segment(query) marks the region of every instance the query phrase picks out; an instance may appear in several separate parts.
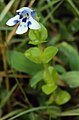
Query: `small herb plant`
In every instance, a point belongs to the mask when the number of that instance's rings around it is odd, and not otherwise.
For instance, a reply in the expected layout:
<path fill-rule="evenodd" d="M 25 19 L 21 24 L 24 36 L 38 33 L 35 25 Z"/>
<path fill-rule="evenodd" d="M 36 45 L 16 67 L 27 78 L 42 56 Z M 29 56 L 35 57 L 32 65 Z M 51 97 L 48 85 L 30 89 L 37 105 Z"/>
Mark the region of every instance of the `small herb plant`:
<path fill-rule="evenodd" d="M 17 15 L 14 17 L 8 20 L 6 24 L 10 26 L 12 26 L 18 23 L 19 23 L 19 25 L 16 31 L 16 34 L 22 34 L 27 32 L 28 28 L 30 28 L 29 33 L 29 39 L 28 44 L 32 45 L 32 47 L 31 47 L 24 52 L 25 57 L 30 61 L 35 62 L 33 63 L 40 65 L 38 66 L 42 66 L 42 69 L 34 74 L 30 80 L 30 86 L 35 88 L 38 89 L 38 84 L 41 83 L 40 89 L 47 95 L 53 94 L 51 95 L 53 98 L 54 99 L 50 100 L 51 96 L 47 102 L 48 104 L 52 104 L 50 103 L 55 102 L 60 105 L 65 103 L 70 100 L 70 96 L 68 92 L 64 91 L 58 87 L 58 82 L 59 78 L 58 74 L 56 70 L 51 63 L 51 62 L 58 51 L 57 47 L 53 46 L 46 46 L 42 43 L 46 43 L 47 41 L 48 34 L 47 29 L 42 25 L 44 24 L 39 23 L 34 19 L 36 16 L 36 15 L 35 11 L 29 8 L 25 7 L 23 7 L 16 11 Z M 36 69 L 35 67 L 32 69 Z"/>
<path fill-rule="evenodd" d="M 78 103 L 79 97 L 77 94 L 77 98 L 74 98 L 78 92 L 79 82 L 79 59 L 78 46 L 76 42 L 79 37 L 78 34 L 79 28 L 78 23 L 79 25 L 78 15 L 79 17 L 79 12 L 76 6 L 75 6 L 78 2 L 74 0 L 50 0 L 38 1 L 31 0 L 30 2 L 24 1 L 18 1 L 12 0 L 8 3 L 2 4 L 6 0 L 1 0 L 0 3 L 2 7 L 6 6 L 4 10 L 1 12 L 0 21 L 2 27 L 0 27 L 1 31 L 0 32 L 0 41 L 1 57 L 0 78 L 1 76 L 0 83 L 0 120 L 13 120 L 17 119 L 22 120 L 47 120 L 62 119 L 63 116 L 79 116 L 79 110 Z M 8 12 L 13 3 L 16 3 L 13 8 L 16 8 L 12 11 Z M 36 6 L 35 10 L 31 9 L 32 8 L 34 1 Z M 23 7 L 23 6 L 29 3 L 29 7 Z M 18 7 L 21 9 L 16 10 Z M 5 23 L 6 21 L 6 25 L 3 25 Z M 16 11 L 16 16 L 15 13 L 15 9 Z"/>

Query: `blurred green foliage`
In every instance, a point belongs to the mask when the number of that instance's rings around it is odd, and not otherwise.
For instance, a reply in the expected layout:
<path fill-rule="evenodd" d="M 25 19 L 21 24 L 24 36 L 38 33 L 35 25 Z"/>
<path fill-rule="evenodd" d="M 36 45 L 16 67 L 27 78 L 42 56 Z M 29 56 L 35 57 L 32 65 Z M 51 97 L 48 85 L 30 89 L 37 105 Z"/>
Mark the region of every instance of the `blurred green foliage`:
<path fill-rule="evenodd" d="M 39 1 L 33 0 L 22 0 L 24 1 L 18 0 L 0 0 L 0 57 L 0 113 L 0 120 L 14 120 L 18 118 L 21 120 L 52 120 L 56 119 L 59 120 L 66 119 L 65 116 L 70 120 L 71 119 L 70 115 L 75 120 L 79 119 L 79 81 L 79 0 L 37 0 Z M 37 19 L 41 25 L 41 29 L 37 31 L 33 30 L 29 30 L 29 33 L 24 34 L 19 36 L 15 34 L 14 27 L 10 27 L 6 26 L 6 21 L 11 17 L 15 16 L 16 10 L 24 6 L 30 6 L 37 11 Z M 78 116 L 74 118 L 73 116 Z"/>

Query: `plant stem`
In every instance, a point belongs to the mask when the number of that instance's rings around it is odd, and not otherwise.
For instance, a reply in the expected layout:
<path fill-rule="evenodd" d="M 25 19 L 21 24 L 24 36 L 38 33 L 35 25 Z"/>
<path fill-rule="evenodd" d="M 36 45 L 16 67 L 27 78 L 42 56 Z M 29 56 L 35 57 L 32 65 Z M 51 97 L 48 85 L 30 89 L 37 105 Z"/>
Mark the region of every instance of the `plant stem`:
<path fill-rule="evenodd" d="M 48 15 L 43 21 L 44 24 L 51 16 L 58 8 L 62 3 L 64 1 L 62 1 L 56 5 L 56 8 L 55 6 L 53 10 L 52 8 L 52 10 Z"/>
<path fill-rule="evenodd" d="M 79 11 L 75 5 L 72 0 L 67 0 L 67 1 L 71 6 L 74 10 L 79 17 Z"/>
<path fill-rule="evenodd" d="M 32 108 L 24 111 L 16 115 L 9 119 L 7 120 L 14 120 L 19 117 L 25 114 L 36 111 L 47 109 L 53 109 L 55 107 L 51 106 L 42 106 L 40 107 Z M 59 114 L 58 112 L 57 115 Z"/>

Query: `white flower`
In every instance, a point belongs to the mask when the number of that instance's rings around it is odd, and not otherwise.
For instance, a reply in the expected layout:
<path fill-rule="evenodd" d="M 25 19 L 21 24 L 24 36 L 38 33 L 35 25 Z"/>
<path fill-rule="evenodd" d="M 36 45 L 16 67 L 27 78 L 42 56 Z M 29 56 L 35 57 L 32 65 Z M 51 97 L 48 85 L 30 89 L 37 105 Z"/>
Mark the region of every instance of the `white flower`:
<path fill-rule="evenodd" d="M 40 29 L 40 25 L 39 24 L 33 17 L 36 15 L 34 10 L 31 9 L 27 7 L 24 7 L 16 11 L 17 15 L 14 17 L 8 20 L 6 24 L 9 26 L 13 26 L 19 22 L 20 23 L 16 31 L 16 34 L 22 34 L 26 32 L 27 32 L 28 28 L 32 29 L 36 29 L 34 30 L 39 29 Z"/>

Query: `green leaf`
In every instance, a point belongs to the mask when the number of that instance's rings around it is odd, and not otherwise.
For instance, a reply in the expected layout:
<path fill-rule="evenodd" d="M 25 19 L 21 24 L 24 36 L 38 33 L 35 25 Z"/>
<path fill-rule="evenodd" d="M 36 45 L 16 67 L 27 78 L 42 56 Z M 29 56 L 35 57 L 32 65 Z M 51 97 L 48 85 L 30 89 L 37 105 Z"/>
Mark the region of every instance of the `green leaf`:
<path fill-rule="evenodd" d="M 79 116 L 79 108 L 73 108 L 75 109 L 68 110 L 60 113 L 60 116 Z"/>
<path fill-rule="evenodd" d="M 65 68 L 61 65 L 55 65 L 55 70 L 56 68 L 57 72 L 61 73 L 65 73 L 66 72 Z"/>
<path fill-rule="evenodd" d="M 56 45 L 58 42 L 59 44 L 59 42 L 61 39 L 61 34 L 55 34 L 54 36 L 53 34 L 53 38 L 52 36 L 49 41 L 49 45 Z"/>
<path fill-rule="evenodd" d="M 56 68 L 54 68 L 51 66 L 49 66 L 44 72 L 44 73 L 43 77 L 45 82 L 48 84 L 55 84 L 56 83 L 58 79 L 58 75 L 55 69 Z"/>
<path fill-rule="evenodd" d="M 44 51 L 43 55 L 42 60 L 44 63 L 48 63 L 52 58 L 53 60 L 53 58 L 56 54 L 58 51 L 58 49 L 56 47 L 50 46 L 48 47 L 44 50 Z"/>
<path fill-rule="evenodd" d="M 37 73 L 30 79 L 30 85 L 31 87 L 35 87 L 36 84 L 43 79 L 43 71 L 41 71 Z"/>
<path fill-rule="evenodd" d="M 61 75 L 61 79 L 66 82 L 69 86 L 69 87 L 74 88 L 79 87 L 79 72 L 77 71 L 69 71 L 71 72 L 67 72 Z"/>
<path fill-rule="evenodd" d="M 46 102 L 48 106 L 49 105 L 51 104 L 56 101 L 55 100 L 56 95 L 54 91 L 49 97 L 48 101 Z"/>
<path fill-rule="evenodd" d="M 64 24 L 66 23 L 60 21 L 58 22 L 60 26 L 60 32 L 62 39 L 67 39 L 67 40 L 71 37 L 66 25 Z"/>
<path fill-rule="evenodd" d="M 41 43 L 45 42 L 48 36 L 48 34 L 46 28 L 41 24 L 40 23 L 41 27 L 39 30 L 34 30 L 30 29 L 29 31 L 29 35 L 30 41 L 29 43 L 35 45 L 37 45 Z"/>
<path fill-rule="evenodd" d="M 31 48 L 27 50 L 26 49 L 25 55 L 27 58 L 33 62 L 38 63 L 43 63 L 41 62 L 46 63 L 48 63 L 56 54 L 58 50 L 56 47 L 54 47 L 50 46 L 50 47 L 45 48 L 45 50 L 41 52 L 39 48 L 35 47 Z"/>
<path fill-rule="evenodd" d="M 31 75 L 33 75 L 37 73 L 39 71 L 43 69 L 43 66 L 41 65 L 36 64 L 28 60 L 24 55 L 25 54 L 17 51 L 8 51 L 7 54 L 7 60 L 10 66 L 14 69 L 21 72 L 27 73 Z"/>
<path fill-rule="evenodd" d="M 69 101 L 71 97 L 70 98 L 70 94 L 66 91 L 62 90 L 59 90 L 57 93 L 55 101 L 58 105 L 62 105 Z"/>
<path fill-rule="evenodd" d="M 41 63 L 41 53 L 39 48 L 35 47 L 31 48 L 27 50 L 26 49 L 25 56 L 26 57 L 33 62 L 37 63 Z"/>
<path fill-rule="evenodd" d="M 69 65 L 70 63 L 70 68 L 73 70 L 79 70 L 79 55 L 76 49 L 67 43 L 65 42 L 64 42 L 60 45 L 60 49 L 65 56 L 63 57 L 66 57 L 68 61 Z"/>
<path fill-rule="evenodd" d="M 47 100 L 47 104 L 53 104 L 51 103 L 56 102 L 56 104 L 61 105 L 62 105 L 69 101 L 71 97 L 69 93 L 66 91 L 59 89 L 57 89 L 52 95 L 51 93 L 51 97 L 50 95 L 48 102 Z"/>
<path fill-rule="evenodd" d="M 47 84 L 42 86 L 42 90 L 45 94 L 49 95 L 50 94 L 56 90 L 57 86 L 56 84 Z"/>
<path fill-rule="evenodd" d="M 79 31 L 79 19 L 77 18 L 76 18 L 72 20 L 69 25 L 68 28 L 71 33 L 74 33 Z"/>

